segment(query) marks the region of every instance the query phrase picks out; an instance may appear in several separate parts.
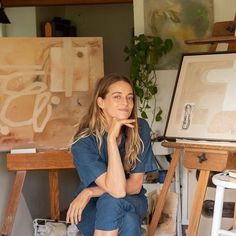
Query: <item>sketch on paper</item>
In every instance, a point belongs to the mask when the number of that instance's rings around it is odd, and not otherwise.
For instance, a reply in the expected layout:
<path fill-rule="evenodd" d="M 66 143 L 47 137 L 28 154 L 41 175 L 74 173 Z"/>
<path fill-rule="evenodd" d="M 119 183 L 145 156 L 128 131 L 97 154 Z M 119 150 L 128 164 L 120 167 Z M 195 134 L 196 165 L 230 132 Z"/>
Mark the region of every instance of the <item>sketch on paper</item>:
<path fill-rule="evenodd" d="M 213 0 L 168 0 L 170 1 L 162 0 L 143 0 L 144 8 L 144 31 L 145 35 L 161 36 L 161 38 L 172 38 L 174 45 L 172 51 L 160 59 L 157 66 L 161 69 L 177 69 L 180 62 L 182 53 L 193 52 L 205 52 L 208 50 L 208 46 L 204 45 L 199 45 L 189 46 L 184 43 L 184 40 L 205 38 L 211 35 L 214 20 L 213 17 Z"/>
<path fill-rule="evenodd" d="M 188 54 L 183 55 L 181 66 L 179 70 L 176 87 L 173 98 L 165 133 L 166 138 L 174 138 L 201 139 L 206 140 L 236 141 L 236 95 L 235 91 L 236 85 L 236 53 L 232 52 L 222 52 L 220 53 Z"/>
<path fill-rule="evenodd" d="M 13 148 L 30 147 L 35 147 L 39 149 L 61 149 L 68 148 L 76 129 L 74 126 L 78 123 L 81 117 L 88 107 L 90 100 L 90 94 L 93 89 L 97 79 L 103 77 L 103 51 L 101 38 L 2 38 L 0 41 L 0 107 L 0 151 L 6 151 Z"/>
<path fill-rule="evenodd" d="M 182 128 L 181 126 L 182 130 L 188 130 L 191 124 L 191 120 L 192 116 L 193 105 L 189 103 L 188 103 L 184 105 L 183 115 Z"/>

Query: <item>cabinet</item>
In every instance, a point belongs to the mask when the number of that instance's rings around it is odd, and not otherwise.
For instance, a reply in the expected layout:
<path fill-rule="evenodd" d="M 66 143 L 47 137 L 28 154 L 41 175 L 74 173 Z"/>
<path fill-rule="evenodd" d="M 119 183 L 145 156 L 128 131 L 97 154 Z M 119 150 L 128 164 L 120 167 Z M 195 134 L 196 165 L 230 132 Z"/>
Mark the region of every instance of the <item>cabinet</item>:
<path fill-rule="evenodd" d="M 63 5 L 69 5 L 88 4 L 103 4 L 122 3 L 131 3 L 134 1 L 132 0 L 2 0 L 2 5 L 5 7 L 9 7 L 28 6 L 38 6 Z"/>

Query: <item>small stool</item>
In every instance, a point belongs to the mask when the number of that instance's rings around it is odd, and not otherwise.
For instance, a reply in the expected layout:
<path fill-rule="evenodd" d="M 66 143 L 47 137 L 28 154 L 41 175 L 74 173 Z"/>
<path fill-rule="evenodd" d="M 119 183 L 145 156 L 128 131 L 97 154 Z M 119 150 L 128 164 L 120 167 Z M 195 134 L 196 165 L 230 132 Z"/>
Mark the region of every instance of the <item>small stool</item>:
<path fill-rule="evenodd" d="M 219 236 L 223 235 L 230 236 L 236 236 L 236 232 L 221 229 L 221 223 L 223 207 L 224 197 L 224 192 L 225 188 L 232 189 L 236 189 L 236 178 L 234 178 L 230 177 L 227 173 L 221 173 L 213 176 L 212 181 L 216 186 L 215 202 L 214 207 L 211 236 Z"/>

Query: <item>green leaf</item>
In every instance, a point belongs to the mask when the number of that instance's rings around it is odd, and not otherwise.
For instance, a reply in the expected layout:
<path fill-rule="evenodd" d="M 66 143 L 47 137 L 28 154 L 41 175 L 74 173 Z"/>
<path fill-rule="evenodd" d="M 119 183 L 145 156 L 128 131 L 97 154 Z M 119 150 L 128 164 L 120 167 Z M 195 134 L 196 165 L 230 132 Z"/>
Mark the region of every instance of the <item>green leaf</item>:
<path fill-rule="evenodd" d="M 161 108 L 159 108 L 159 110 L 157 114 L 156 115 L 155 119 L 157 122 L 162 120 L 162 116 L 161 116 L 163 112 Z"/>
<path fill-rule="evenodd" d="M 156 86 L 151 86 L 150 85 L 149 90 L 152 95 L 155 95 L 157 92 L 158 91 Z"/>
<path fill-rule="evenodd" d="M 163 44 L 163 40 L 159 37 L 155 37 L 154 36 L 153 43 L 154 48 L 158 48 Z"/>
<path fill-rule="evenodd" d="M 173 41 L 170 39 L 166 39 L 165 41 L 165 45 L 167 49 L 167 51 L 170 51 L 172 49 L 173 45 Z"/>
<path fill-rule="evenodd" d="M 128 55 L 125 59 L 125 61 L 128 61 L 129 60 L 129 56 Z"/>
<path fill-rule="evenodd" d="M 145 111 L 142 111 L 141 113 L 141 117 L 145 119 L 149 118 L 148 117 Z"/>
<path fill-rule="evenodd" d="M 167 39 L 163 40 L 160 36 L 152 37 L 154 36 L 148 36 L 141 34 L 133 37 L 133 41 L 129 48 L 127 45 L 124 49 L 124 53 L 126 54 L 125 61 L 131 61 L 130 70 L 130 79 L 134 86 L 135 92 L 140 101 L 138 109 L 140 113 L 142 118 L 147 119 L 148 117 L 146 111 L 152 108 L 149 104 L 149 102 L 158 91 L 157 82 L 157 76 L 153 72 L 157 67 L 159 58 L 160 58 L 170 51 L 173 47 L 173 43 L 172 39 Z M 177 13 L 171 10 L 166 10 L 165 17 L 175 22 L 179 21 Z M 154 108 L 152 120 L 161 121 L 162 110 L 159 107 L 159 111 L 156 113 L 157 108 Z"/>
<path fill-rule="evenodd" d="M 144 93 L 143 89 L 139 88 L 140 87 L 135 87 L 136 94 L 139 98 L 140 96 L 140 99 L 142 99 L 144 95 Z"/>
<path fill-rule="evenodd" d="M 162 120 L 161 114 L 160 116 L 157 112 L 155 119 L 157 123 L 158 122 Z"/>
<path fill-rule="evenodd" d="M 150 95 L 151 94 L 147 95 L 143 98 L 146 100 L 149 100 L 153 97 Z"/>
<path fill-rule="evenodd" d="M 124 48 L 124 52 L 128 54 L 130 54 L 130 50 L 127 46 Z"/>

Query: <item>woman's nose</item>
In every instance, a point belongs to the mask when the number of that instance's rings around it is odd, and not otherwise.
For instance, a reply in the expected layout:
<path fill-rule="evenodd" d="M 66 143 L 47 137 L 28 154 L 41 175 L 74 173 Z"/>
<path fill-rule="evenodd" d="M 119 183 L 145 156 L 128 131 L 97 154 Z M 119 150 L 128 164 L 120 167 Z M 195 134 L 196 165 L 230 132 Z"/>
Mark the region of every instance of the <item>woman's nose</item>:
<path fill-rule="evenodd" d="M 129 102 L 127 98 L 125 96 L 122 100 L 122 102 L 124 105 L 128 105 Z"/>

